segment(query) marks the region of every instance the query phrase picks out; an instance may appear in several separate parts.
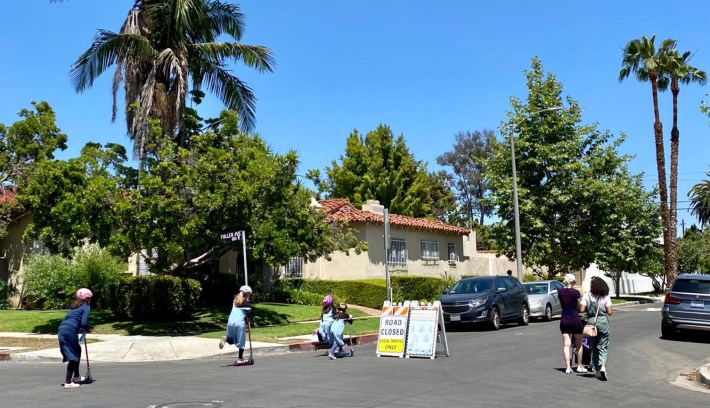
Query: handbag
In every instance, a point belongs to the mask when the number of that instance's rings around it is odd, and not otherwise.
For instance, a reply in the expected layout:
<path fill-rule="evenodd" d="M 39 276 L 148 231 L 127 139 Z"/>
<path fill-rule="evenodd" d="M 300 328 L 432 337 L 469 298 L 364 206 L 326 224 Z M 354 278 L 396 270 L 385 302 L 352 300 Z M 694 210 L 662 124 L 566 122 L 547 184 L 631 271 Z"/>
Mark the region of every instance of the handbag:
<path fill-rule="evenodd" d="M 597 319 L 599 313 L 600 305 L 599 307 L 599 302 L 597 300 L 597 306 L 594 320 L 594 324 L 587 324 L 583 327 L 583 331 L 582 333 L 584 337 L 596 337 L 597 335 L 597 329 L 596 325 Z M 590 299 L 591 301 L 591 296 Z"/>

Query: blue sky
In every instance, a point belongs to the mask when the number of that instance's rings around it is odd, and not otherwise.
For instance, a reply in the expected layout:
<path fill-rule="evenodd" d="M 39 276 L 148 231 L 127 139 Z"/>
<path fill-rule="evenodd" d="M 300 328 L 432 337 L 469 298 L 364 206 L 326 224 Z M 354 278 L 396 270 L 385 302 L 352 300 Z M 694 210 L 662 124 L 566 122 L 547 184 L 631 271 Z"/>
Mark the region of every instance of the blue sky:
<path fill-rule="evenodd" d="M 277 64 L 273 74 L 260 74 L 236 64 L 233 72 L 252 87 L 257 97 L 257 130 L 276 152 L 298 151 L 302 162 L 299 170 L 323 169 L 344 152 L 346 136 L 355 128 L 364 134 L 381 123 L 388 124 L 396 135 L 403 134 L 412 154 L 436 171 L 435 157 L 452 148 L 456 132 L 500 128 L 512 96 L 525 98 L 526 89 L 523 71 L 529 68 L 531 56 L 539 56 L 547 72 L 554 73 L 564 86 L 564 92 L 578 101 L 584 110 L 584 123 L 597 122 L 600 129 L 628 136 L 620 152 L 636 156 L 629 165 L 634 173 L 644 172 L 648 189 L 657 183 L 652 127 L 653 115 L 650 86 L 631 79 L 618 83 L 622 48 L 629 39 L 656 34 L 658 39 L 675 38 L 680 50 L 696 52 L 691 63 L 710 72 L 710 38 L 707 34 L 710 6 L 704 1 L 485 1 L 362 0 L 350 2 L 328 1 L 247 0 L 239 2 L 248 22 L 242 42 L 272 48 Z M 130 146 L 122 116 L 111 124 L 110 72 L 97 80 L 92 88 L 80 95 L 73 91 L 68 75 L 70 65 L 87 47 L 99 27 L 117 32 L 134 0 L 75 0 L 51 5 L 48 0 L 28 0 L 3 3 L 4 24 L 0 25 L 0 46 L 4 54 L 0 61 L 0 123 L 10 124 L 18 120 L 16 113 L 34 100 L 49 102 L 56 111 L 58 124 L 69 137 L 69 149 L 58 157 L 76 157 L 85 142 L 115 142 Z M 710 126 L 698 107 L 710 88 L 693 85 L 681 89 L 679 100 L 680 155 L 679 166 L 679 225 L 697 222 L 688 212 L 687 191 L 710 171 Z M 659 95 L 667 149 L 671 126 L 671 94 Z M 198 107 L 203 117 L 216 116 L 222 107 L 211 97 Z"/>

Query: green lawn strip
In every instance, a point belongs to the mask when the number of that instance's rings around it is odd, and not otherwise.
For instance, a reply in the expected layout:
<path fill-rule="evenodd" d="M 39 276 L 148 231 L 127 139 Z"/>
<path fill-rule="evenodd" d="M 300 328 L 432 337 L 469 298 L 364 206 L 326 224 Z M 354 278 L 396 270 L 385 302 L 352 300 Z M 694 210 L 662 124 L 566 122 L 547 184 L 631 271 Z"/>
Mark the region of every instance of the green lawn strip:
<path fill-rule="evenodd" d="M 118 319 L 108 310 L 92 310 L 90 318 L 90 325 L 94 334 L 111 334 L 155 336 L 185 334 L 197 334 L 223 331 L 226 325 L 231 306 L 217 309 L 200 309 L 191 320 L 172 322 L 144 322 L 122 321 Z M 0 332 L 12 332 L 50 334 L 55 334 L 59 325 L 66 314 L 67 310 L 0 310 Z M 292 323 L 307 321 L 316 321 L 320 319 L 321 310 L 320 306 L 311 306 L 271 303 L 266 302 L 253 305 L 254 321 L 256 326 L 286 325 Z M 356 309 L 348 311 L 355 317 L 363 317 L 367 314 Z"/>
<path fill-rule="evenodd" d="M 314 329 L 318 328 L 318 321 L 303 323 L 295 323 L 262 327 L 252 327 L 252 340 L 256 341 L 280 343 L 288 343 L 289 341 L 279 340 L 285 337 L 291 337 L 311 334 Z M 379 327 L 379 317 L 368 317 L 364 318 L 356 319 L 351 327 L 353 335 L 376 333 Z M 207 333 L 203 333 L 200 337 L 211 338 L 220 338 L 225 332 L 224 328 L 223 330 Z M 347 326 L 344 333 L 347 338 Z M 297 339 L 290 342 L 297 342 Z"/>

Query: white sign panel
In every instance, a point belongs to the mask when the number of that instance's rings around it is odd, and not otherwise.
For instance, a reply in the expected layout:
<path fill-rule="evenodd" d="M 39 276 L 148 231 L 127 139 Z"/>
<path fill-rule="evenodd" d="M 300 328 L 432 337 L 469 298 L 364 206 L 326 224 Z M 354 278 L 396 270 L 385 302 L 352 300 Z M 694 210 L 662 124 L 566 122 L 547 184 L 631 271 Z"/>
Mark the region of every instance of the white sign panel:
<path fill-rule="evenodd" d="M 406 351 L 406 356 L 427 357 L 434 358 L 436 349 L 437 330 L 438 320 L 438 310 L 434 308 L 423 309 L 415 306 L 410 308 L 409 326 L 407 338 Z"/>

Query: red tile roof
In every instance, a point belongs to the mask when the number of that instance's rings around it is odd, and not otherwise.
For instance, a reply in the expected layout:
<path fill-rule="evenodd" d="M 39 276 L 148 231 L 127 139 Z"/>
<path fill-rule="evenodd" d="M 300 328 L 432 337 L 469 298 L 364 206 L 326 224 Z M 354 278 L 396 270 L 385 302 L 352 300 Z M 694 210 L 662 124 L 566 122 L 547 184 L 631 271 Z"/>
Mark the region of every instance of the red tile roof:
<path fill-rule="evenodd" d="M 384 223 L 384 215 L 357 209 L 350 203 L 348 199 L 326 199 L 318 202 L 330 218 L 337 220 L 344 220 L 348 222 L 365 222 Z M 471 231 L 467 228 L 451 225 L 440 221 L 422 218 L 416 218 L 393 214 L 389 214 L 389 224 L 412 229 L 422 229 L 460 235 L 469 235 Z"/>

